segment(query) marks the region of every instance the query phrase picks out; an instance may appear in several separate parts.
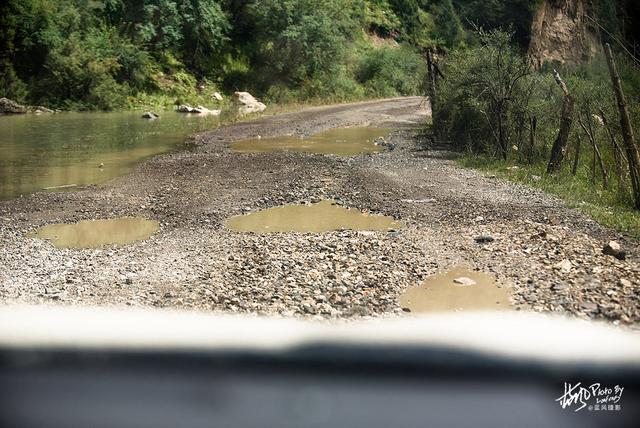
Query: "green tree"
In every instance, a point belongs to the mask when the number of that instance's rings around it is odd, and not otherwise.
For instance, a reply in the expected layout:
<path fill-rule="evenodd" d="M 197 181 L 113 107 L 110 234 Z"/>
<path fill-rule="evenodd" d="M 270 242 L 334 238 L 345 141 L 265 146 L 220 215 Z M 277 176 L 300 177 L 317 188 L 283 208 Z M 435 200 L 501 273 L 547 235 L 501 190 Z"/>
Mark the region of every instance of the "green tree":
<path fill-rule="evenodd" d="M 9 0 L 0 5 L 0 91 L 4 96 L 20 100 L 25 96 L 24 86 L 18 77 L 16 73 L 13 65 L 15 61 L 15 38 L 18 24 L 17 15 L 19 7 L 17 0 Z"/>
<path fill-rule="evenodd" d="M 449 48 L 457 47 L 464 39 L 466 35 L 457 12 L 454 8 L 452 0 L 440 0 L 431 6 L 430 11 L 433 16 L 435 28 L 436 37 L 441 40 L 441 44 Z"/>
<path fill-rule="evenodd" d="M 328 71 L 333 65 L 341 62 L 345 55 L 344 45 L 356 36 L 363 18 L 363 4 L 357 0 L 256 0 L 252 9 L 256 22 L 256 37 L 257 44 L 254 64 L 265 79 L 296 85 L 317 74 Z"/>

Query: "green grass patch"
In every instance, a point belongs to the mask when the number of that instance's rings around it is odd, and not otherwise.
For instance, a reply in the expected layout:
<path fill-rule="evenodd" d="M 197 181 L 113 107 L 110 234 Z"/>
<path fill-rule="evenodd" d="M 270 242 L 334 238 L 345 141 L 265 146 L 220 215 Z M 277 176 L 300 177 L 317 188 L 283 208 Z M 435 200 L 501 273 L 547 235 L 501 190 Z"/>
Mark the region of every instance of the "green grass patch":
<path fill-rule="evenodd" d="M 612 228 L 629 236 L 636 238 L 640 237 L 640 211 L 634 210 L 630 195 L 618 191 L 616 186 L 612 184 L 609 189 L 604 189 L 600 181 L 594 185 L 587 171 L 581 168 L 574 177 L 569 171 L 563 171 L 554 175 L 546 174 L 546 163 L 537 163 L 530 165 L 517 164 L 513 161 L 506 161 L 494 159 L 488 157 L 464 155 L 457 159 L 460 165 L 494 174 L 498 177 L 540 189 L 557 196 L 566 201 L 568 206 L 576 208 L 583 212 L 601 224 Z M 507 169 L 514 166 L 518 168 Z"/>

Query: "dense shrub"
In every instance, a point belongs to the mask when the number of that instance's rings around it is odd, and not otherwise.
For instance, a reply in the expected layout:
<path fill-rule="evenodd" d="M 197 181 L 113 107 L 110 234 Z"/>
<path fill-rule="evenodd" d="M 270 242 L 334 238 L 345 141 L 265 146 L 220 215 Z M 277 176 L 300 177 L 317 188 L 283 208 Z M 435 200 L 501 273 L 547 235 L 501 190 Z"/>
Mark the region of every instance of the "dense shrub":
<path fill-rule="evenodd" d="M 436 113 L 434 121 L 440 136 L 460 149 L 464 149 L 472 158 L 498 159 L 502 162 L 519 163 L 540 176 L 548 188 L 558 190 L 561 186 L 557 183 L 566 183 L 580 192 L 580 198 L 603 204 L 632 207 L 633 203 L 627 162 L 619 121 L 619 114 L 612 88 L 607 66 L 603 58 L 599 57 L 590 64 L 575 66 L 556 66 L 574 101 L 573 118 L 563 164 L 556 177 L 548 178 L 545 173 L 552 145 L 558 135 L 561 111 L 564 95 L 552 75 L 553 66 L 548 66 L 537 72 L 529 69 L 524 56 L 511 41 L 511 34 L 497 30 L 481 34 L 481 44 L 473 48 L 456 50 L 443 60 L 444 73 L 448 78 L 439 81 Z M 633 82 L 638 82 L 640 71 L 628 57 L 617 55 L 617 60 L 631 111 L 632 121 L 637 128 L 640 123 L 637 108 L 640 90 Z M 500 135 L 504 135 L 504 142 L 500 144 Z"/>
<path fill-rule="evenodd" d="M 384 47 L 379 49 L 370 49 L 362 58 L 356 74 L 358 80 L 365 88 L 366 93 L 372 96 L 385 97 L 416 94 L 422 92 L 422 87 L 425 77 L 425 71 L 424 60 L 413 49 L 406 47 Z"/>
<path fill-rule="evenodd" d="M 441 82 L 438 92 L 437 106 L 435 122 L 440 127 L 439 131 L 460 147 L 465 145 L 474 152 L 488 152 L 499 155 L 506 159 L 512 146 L 521 140 L 521 132 L 531 112 L 530 101 L 535 85 L 531 70 L 525 58 L 512 44 L 512 34 L 498 30 L 479 34 L 480 44 L 472 48 L 455 50 L 446 60 L 444 74 L 448 77 Z"/>

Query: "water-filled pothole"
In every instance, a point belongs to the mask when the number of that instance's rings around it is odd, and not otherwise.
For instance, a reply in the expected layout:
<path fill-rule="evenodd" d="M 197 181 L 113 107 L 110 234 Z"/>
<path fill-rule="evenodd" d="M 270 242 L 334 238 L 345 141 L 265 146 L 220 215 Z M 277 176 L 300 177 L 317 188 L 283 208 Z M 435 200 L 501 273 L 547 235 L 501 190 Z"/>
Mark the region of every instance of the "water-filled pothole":
<path fill-rule="evenodd" d="M 402 222 L 394 220 L 392 217 L 363 213 L 357 209 L 347 208 L 337 205 L 334 201 L 326 200 L 318 203 L 306 205 L 287 205 L 275 207 L 248 214 L 231 217 L 225 223 L 225 227 L 232 230 L 243 232 L 306 232 L 315 233 L 339 230 L 387 230 L 402 227 Z"/>
<path fill-rule="evenodd" d="M 56 248 L 95 248 L 107 245 L 123 245 L 148 238 L 159 229 L 159 222 L 140 218 L 118 218 L 116 219 L 88 220 L 70 224 L 55 224 L 44 226 L 38 229 L 32 236 L 50 240 Z"/>
<path fill-rule="evenodd" d="M 381 145 L 376 145 L 375 140 L 381 137 L 385 137 L 390 133 L 391 129 L 371 127 L 356 127 L 352 128 L 336 128 L 316 134 L 306 138 L 287 136 L 268 138 L 256 138 L 238 141 L 231 144 L 232 149 L 237 152 L 246 153 L 254 153 L 284 151 L 293 151 L 322 154 L 333 154 L 341 156 L 351 156 L 363 153 L 377 153 L 385 148 Z"/>
<path fill-rule="evenodd" d="M 495 310 L 508 309 L 510 305 L 509 294 L 505 287 L 499 287 L 494 277 L 490 274 L 469 270 L 465 268 L 459 267 L 450 271 L 427 278 L 420 286 L 408 288 L 400 298 L 400 303 L 403 308 L 409 308 L 414 313 L 457 311 Z"/>

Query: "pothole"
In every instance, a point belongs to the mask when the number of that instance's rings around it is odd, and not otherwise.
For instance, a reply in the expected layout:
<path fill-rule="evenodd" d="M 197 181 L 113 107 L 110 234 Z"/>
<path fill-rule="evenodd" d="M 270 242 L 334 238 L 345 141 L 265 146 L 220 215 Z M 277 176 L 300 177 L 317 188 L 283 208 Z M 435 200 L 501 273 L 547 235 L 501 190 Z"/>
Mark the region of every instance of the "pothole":
<path fill-rule="evenodd" d="M 400 297 L 400 303 L 403 308 L 407 308 L 413 313 L 492 310 L 500 310 L 509 309 L 511 304 L 507 287 L 500 287 L 493 276 L 489 274 L 470 270 L 463 267 L 458 267 L 449 271 L 427 278 L 420 286 L 408 288 Z"/>
<path fill-rule="evenodd" d="M 159 229 L 159 222 L 140 218 L 118 218 L 115 219 L 88 220 L 70 224 L 54 224 L 41 227 L 30 236 L 50 240 L 56 248 L 96 248 L 108 245 L 123 245 L 148 238 Z"/>
<path fill-rule="evenodd" d="M 231 217 L 225 223 L 226 228 L 241 232 L 258 232 L 263 233 L 286 232 L 303 232 L 316 233 L 339 230 L 379 230 L 386 231 L 399 228 L 403 226 L 402 222 L 394 220 L 392 217 L 374 214 L 368 214 L 352 208 L 345 208 L 330 200 L 325 200 L 318 203 L 306 205 L 300 205 L 294 204 L 275 207 L 248 214 Z"/>
<path fill-rule="evenodd" d="M 231 147 L 234 151 L 242 153 L 255 153 L 285 151 L 292 151 L 323 154 L 333 154 L 341 156 L 351 156 L 363 153 L 376 153 L 384 150 L 386 143 L 384 139 L 392 130 L 387 128 L 365 127 L 355 127 L 353 128 L 336 128 L 316 134 L 306 138 L 287 136 L 268 138 L 257 138 L 242 140 L 232 143 Z"/>

